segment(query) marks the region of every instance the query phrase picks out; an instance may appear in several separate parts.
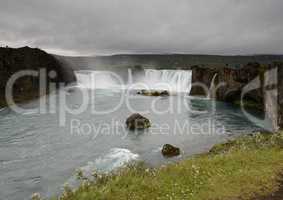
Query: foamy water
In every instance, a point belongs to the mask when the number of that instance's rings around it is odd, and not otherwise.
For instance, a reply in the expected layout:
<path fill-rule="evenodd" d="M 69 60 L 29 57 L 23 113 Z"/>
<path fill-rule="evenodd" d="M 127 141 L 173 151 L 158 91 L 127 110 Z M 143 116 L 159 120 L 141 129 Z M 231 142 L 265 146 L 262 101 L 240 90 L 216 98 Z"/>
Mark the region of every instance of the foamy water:
<path fill-rule="evenodd" d="M 131 152 L 130 150 L 121 148 L 113 148 L 106 154 L 92 161 L 87 162 L 87 164 L 78 168 L 79 171 L 82 172 L 83 176 L 88 178 L 88 179 L 92 180 L 94 179 L 93 174 L 95 172 L 100 172 L 105 173 L 110 172 L 115 169 L 119 168 L 132 161 L 138 160 L 139 156 L 140 155 Z M 75 174 L 65 183 L 69 186 L 74 188 L 78 186 L 80 183 Z"/>
<path fill-rule="evenodd" d="M 83 88 L 92 89 L 125 89 L 129 88 L 135 90 L 145 89 L 152 90 L 165 90 L 169 91 L 174 94 L 179 93 L 189 93 L 191 89 L 191 84 L 192 74 L 190 70 L 166 70 L 144 69 L 144 75 L 138 75 L 138 80 L 131 72 L 131 70 L 128 71 L 128 77 L 126 81 L 121 77 L 117 74 L 112 72 L 106 71 L 77 71 L 76 73 L 78 81 L 78 85 Z"/>

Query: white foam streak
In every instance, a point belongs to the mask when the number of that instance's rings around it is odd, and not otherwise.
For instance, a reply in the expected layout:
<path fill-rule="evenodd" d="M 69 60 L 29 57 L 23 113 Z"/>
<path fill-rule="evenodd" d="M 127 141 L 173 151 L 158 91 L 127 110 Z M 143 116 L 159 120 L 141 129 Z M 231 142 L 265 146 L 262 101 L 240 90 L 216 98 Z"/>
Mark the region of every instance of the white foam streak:
<path fill-rule="evenodd" d="M 140 156 L 137 154 L 132 153 L 130 150 L 121 148 L 113 148 L 105 155 L 98 158 L 93 162 L 93 161 L 88 162 L 85 166 L 79 168 L 79 169 L 83 174 L 83 176 L 88 178 L 91 179 L 93 178 L 92 175 L 94 171 L 107 172 L 109 172 L 113 170 L 123 166 L 131 161 L 137 160 Z M 72 187 L 77 187 L 79 183 L 75 176 L 72 176 L 67 182 L 68 185 Z"/>

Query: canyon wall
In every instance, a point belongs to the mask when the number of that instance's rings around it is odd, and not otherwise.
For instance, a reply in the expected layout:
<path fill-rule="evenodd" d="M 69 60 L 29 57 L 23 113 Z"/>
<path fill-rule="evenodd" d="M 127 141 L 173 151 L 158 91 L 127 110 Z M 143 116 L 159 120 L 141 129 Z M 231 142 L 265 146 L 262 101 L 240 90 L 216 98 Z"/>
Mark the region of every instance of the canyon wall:
<path fill-rule="evenodd" d="M 277 90 L 278 88 L 277 92 L 278 91 L 277 97 L 278 99 L 277 103 L 278 101 L 278 125 L 282 130 L 283 128 L 283 63 L 278 63 L 277 66 L 278 66 L 277 71 L 278 69 L 278 83 Z"/>
<path fill-rule="evenodd" d="M 207 91 L 202 88 L 199 83 L 203 84 L 206 88 L 210 88 L 213 77 L 217 74 L 215 81 L 215 83 L 218 87 L 215 96 L 216 100 L 234 103 L 239 105 L 241 101 L 241 95 L 243 95 L 243 105 L 264 111 L 271 120 L 273 129 L 274 131 L 283 128 L 283 83 L 282 79 L 283 75 L 283 68 L 282 62 L 275 62 L 271 64 L 263 64 L 256 63 L 249 63 L 238 68 L 224 67 L 217 67 L 191 66 L 192 74 L 192 86 L 191 95 L 201 95 L 199 96 L 207 95 Z"/>

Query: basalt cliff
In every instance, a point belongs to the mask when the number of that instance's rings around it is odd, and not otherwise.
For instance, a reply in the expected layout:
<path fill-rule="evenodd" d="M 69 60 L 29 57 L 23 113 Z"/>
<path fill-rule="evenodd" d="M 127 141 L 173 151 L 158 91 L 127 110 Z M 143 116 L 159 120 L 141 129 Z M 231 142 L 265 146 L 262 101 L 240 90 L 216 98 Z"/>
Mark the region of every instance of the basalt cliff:
<path fill-rule="evenodd" d="M 5 97 L 5 92 L 8 80 L 14 75 L 18 72 L 25 70 L 32 70 L 35 72 L 39 72 L 41 68 L 41 70 L 45 70 L 45 77 L 47 81 L 46 86 L 48 90 L 48 83 L 53 82 L 58 85 L 59 83 L 68 84 L 76 81 L 75 75 L 73 71 L 65 65 L 65 63 L 59 60 L 53 56 L 39 49 L 26 47 L 16 49 L 7 47 L 5 48 L 0 48 L 0 105 L 4 106 L 6 104 Z M 40 85 L 39 76 L 23 76 L 15 81 L 13 85 L 13 95 L 15 98 L 14 100 L 19 103 L 39 97 L 39 89 Z M 53 75 L 49 77 L 51 70 L 53 73 Z"/>
<path fill-rule="evenodd" d="M 274 132 L 283 128 L 283 83 L 282 79 L 283 75 L 283 62 L 273 62 L 269 64 L 262 64 L 255 62 L 252 63 L 248 63 L 238 68 L 228 67 L 215 67 L 195 66 L 189 67 L 192 71 L 192 84 L 191 95 L 195 96 L 199 95 L 201 96 L 209 94 L 207 89 L 211 89 L 211 84 L 215 85 L 215 91 L 209 91 L 214 93 L 213 99 L 228 102 L 236 104 L 240 104 L 245 107 L 252 107 L 255 109 L 261 110 L 265 112 L 267 117 L 271 119 Z"/>

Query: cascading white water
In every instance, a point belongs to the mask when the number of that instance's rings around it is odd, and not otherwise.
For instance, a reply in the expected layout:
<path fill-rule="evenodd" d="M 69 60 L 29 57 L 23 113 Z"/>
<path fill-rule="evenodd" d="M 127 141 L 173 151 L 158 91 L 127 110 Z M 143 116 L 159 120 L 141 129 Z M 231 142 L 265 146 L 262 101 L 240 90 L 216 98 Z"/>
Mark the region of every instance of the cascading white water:
<path fill-rule="evenodd" d="M 188 70 L 164 70 L 146 69 L 145 72 L 145 77 L 143 81 L 149 88 L 149 89 L 160 90 L 167 90 L 171 92 L 176 92 L 176 93 L 180 92 L 184 92 L 189 93 L 191 88 L 191 86 L 192 72 Z"/>
<path fill-rule="evenodd" d="M 127 85 L 123 84 L 125 83 L 119 75 L 109 71 L 76 71 L 77 80 L 80 87 L 88 89 L 128 89 L 126 88 L 141 90 L 139 89 L 162 90 L 166 90 L 172 93 L 189 93 L 191 88 L 192 71 L 186 70 L 165 70 L 145 69 L 145 74 L 140 79 L 140 74 L 132 74 L 132 70 L 128 70 L 128 78 Z M 139 81 L 135 80 L 139 78 Z"/>
<path fill-rule="evenodd" d="M 130 69 L 128 69 L 128 85 L 134 84 L 133 83 L 133 79 L 132 70 Z"/>
<path fill-rule="evenodd" d="M 216 94 L 215 93 L 216 91 L 215 90 L 216 84 L 215 86 L 215 81 L 218 75 L 217 73 L 215 74 L 214 75 L 212 79 L 209 91 L 208 98 L 211 99 L 215 99 Z"/>
<path fill-rule="evenodd" d="M 119 76 L 118 78 L 114 73 L 107 71 L 89 71 L 83 70 L 85 71 L 76 71 L 76 74 L 79 86 L 88 89 L 104 89 L 115 88 L 120 86 L 122 81 L 119 80 Z"/>

